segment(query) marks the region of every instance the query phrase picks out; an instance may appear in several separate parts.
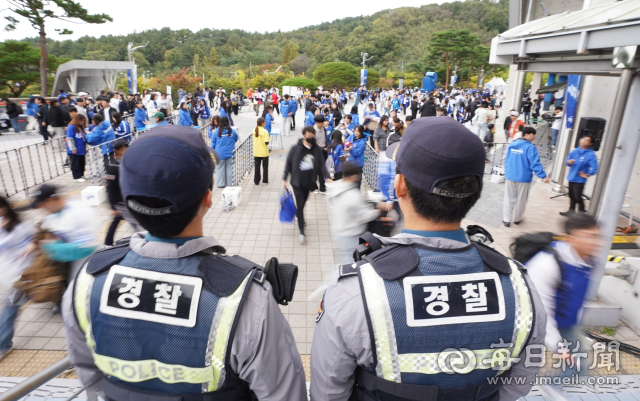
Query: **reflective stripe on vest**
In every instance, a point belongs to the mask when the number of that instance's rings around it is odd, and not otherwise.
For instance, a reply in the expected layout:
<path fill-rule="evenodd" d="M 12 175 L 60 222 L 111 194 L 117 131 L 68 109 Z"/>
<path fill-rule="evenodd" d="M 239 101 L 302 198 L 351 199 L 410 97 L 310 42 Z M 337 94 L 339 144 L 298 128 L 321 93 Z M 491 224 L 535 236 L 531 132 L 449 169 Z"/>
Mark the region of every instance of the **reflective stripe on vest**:
<path fill-rule="evenodd" d="M 364 264 L 359 268 L 368 312 L 375 340 L 377 363 L 375 367 L 377 376 L 386 380 L 401 383 L 401 373 L 418 373 L 425 374 L 454 373 L 465 374 L 477 369 L 490 369 L 497 366 L 496 375 L 500 375 L 510 368 L 523 349 L 531 331 L 533 320 L 533 311 L 531 299 L 525 279 L 515 263 L 509 260 L 512 272 L 510 276 L 514 289 L 516 304 L 515 312 L 516 316 L 511 343 L 504 343 L 502 347 L 478 350 L 458 349 L 447 349 L 437 353 L 422 353 L 400 354 L 398 352 L 392 316 L 384 281 L 370 264 Z"/>
<path fill-rule="evenodd" d="M 180 383 L 203 384 L 203 392 L 212 392 L 218 390 L 224 383 L 226 375 L 226 358 L 232 326 L 242 298 L 251 275 L 247 275 L 235 292 L 228 297 L 220 298 L 214 316 L 209 337 L 205 362 L 206 366 L 201 368 L 195 368 L 179 365 L 167 364 L 154 360 L 124 360 L 95 353 L 95 341 L 92 334 L 90 298 L 94 281 L 94 277 L 86 272 L 86 267 L 79 273 L 75 287 L 74 306 L 79 326 L 85 336 L 86 342 L 91 352 L 95 364 L 104 374 L 115 377 L 125 382 L 139 382 L 152 379 L 158 379 L 166 383 L 173 384 Z"/>

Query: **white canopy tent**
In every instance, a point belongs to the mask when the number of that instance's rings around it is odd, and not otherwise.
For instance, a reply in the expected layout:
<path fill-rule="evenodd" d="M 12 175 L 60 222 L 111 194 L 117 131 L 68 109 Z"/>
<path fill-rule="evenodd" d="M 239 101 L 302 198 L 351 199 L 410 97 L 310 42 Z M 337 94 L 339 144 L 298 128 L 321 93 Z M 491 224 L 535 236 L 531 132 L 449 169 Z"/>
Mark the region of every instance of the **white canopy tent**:
<path fill-rule="evenodd" d="M 494 77 L 488 82 L 484 84 L 484 88 L 487 88 L 492 91 L 496 90 L 498 93 L 502 93 L 506 91 L 508 85 L 507 84 L 501 77 Z"/>

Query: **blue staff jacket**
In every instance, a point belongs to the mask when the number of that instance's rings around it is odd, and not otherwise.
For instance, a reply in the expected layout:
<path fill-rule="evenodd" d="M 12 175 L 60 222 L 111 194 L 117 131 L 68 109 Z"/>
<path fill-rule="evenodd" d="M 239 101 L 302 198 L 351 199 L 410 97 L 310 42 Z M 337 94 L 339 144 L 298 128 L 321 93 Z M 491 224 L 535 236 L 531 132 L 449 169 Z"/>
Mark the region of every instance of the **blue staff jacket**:
<path fill-rule="evenodd" d="M 230 133 L 229 130 L 225 130 L 219 138 L 218 133 L 219 129 L 217 127 L 213 132 L 211 138 L 211 146 L 218 154 L 221 160 L 225 160 L 231 158 L 235 145 L 239 138 L 237 132 L 234 130 L 232 128 Z"/>
<path fill-rule="evenodd" d="M 567 179 L 569 182 L 580 183 L 586 183 L 586 178 L 581 177 L 578 173 L 581 172 L 591 175 L 595 175 L 598 169 L 598 164 L 596 155 L 592 148 L 583 149 L 580 147 L 576 147 L 565 160 L 570 168 Z M 568 164 L 569 159 L 575 162 L 571 165 Z"/>
<path fill-rule="evenodd" d="M 191 119 L 191 115 L 189 110 L 186 110 L 182 108 L 180 108 L 179 113 L 179 118 L 178 125 L 186 126 L 189 127 L 193 125 L 193 120 Z"/>

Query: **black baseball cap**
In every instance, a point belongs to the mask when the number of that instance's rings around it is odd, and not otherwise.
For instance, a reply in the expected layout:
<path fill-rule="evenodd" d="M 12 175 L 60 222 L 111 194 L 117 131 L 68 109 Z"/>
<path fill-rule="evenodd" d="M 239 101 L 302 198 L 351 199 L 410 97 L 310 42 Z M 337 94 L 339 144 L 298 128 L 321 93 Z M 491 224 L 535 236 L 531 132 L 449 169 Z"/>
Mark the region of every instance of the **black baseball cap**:
<path fill-rule="evenodd" d="M 147 215 L 161 215 L 179 212 L 193 205 L 202 198 L 213 182 L 214 171 L 220 159 L 217 153 L 206 145 L 198 130 L 188 127 L 176 125 L 166 125 L 153 128 L 136 140 L 125 154 L 120 165 L 120 185 L 123 198 L 128 207 L 139 213 Z M 170 202 L 171 206 L 159 208 L 151 208 L 133 200 L 131 196 L 142 196 L 162 199 Z"/>
<path fill-rule="evenodd" d="M 57 197 L 59 196 L 57 187 L 53 185 L 47 184 L 42 184 L 33 195 L 32 199 L 31 208 L 38 208 L 40 203 L 48 199 Z"/>
<path fill-rule="evenodd" d="M 449 197 L 460 198 L 465 198 L 474 194 L 468 193 L 458 193 L 441 190 L 436 186 L 442 181 L 467 176 L 475 176 L 481 183 L 484 174 L 485 164 L 485 149 L 482 140 L 468 129 L 453 119 L 438 117 L 423 117 L 415 120 L 405 129 L 401 140 L 389 146 L 385 153 L 389 158 L 396 161 L 398 170 L 415 186 L 423 191 Z"/>

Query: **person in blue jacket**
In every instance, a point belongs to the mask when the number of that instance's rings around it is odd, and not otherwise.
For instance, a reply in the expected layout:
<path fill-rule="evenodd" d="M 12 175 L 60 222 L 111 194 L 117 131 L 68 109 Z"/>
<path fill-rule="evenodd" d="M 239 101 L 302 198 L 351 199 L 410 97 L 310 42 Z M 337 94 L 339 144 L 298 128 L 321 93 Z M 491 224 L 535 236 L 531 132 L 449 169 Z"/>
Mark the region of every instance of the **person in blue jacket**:
<path fill-rule="evenodd" d="M 112 118 L 115 120 L 115 124 L 116 128 L 115 131 L 116 139 L 122 138 L 128 141 L 132 140 L 131 139 L 130 134 L 131 133 L 129 123 L 125 120 L 123 120 L 119 112 L 117 112 L 112 114 Z"/>
<path fill-rule="evenodd" d="M 232 185 L 232 173 L 233 169 L 232 160 L 232 155 L 235 148 L 235 145 L 239 138 L 237 132 L 231 128 L 228 117 L 220 117 L 220 127 L 215 130 L 212 134 L 210 146 L 217 152 L 220 158 L 220 161 L 215 170 L 216 174 L 216 183 L 219 188 L 224 188 Z"/>
<path fill-rule="evenodd" d="M 197 101 L 199 102 L 198 107 L 198 125 L 200 126 L 204 126 L 209 123 L 209 121 L 211 117 L 211 113 L 206 101 L 204 98 Z"/>
<path fill-rule="evenodd" d="M 224 100 L 221 102 L 219 115 L 222 119 L 222 117 L 227 117 L 229 120 L 229 117 L 227 101 Z"/>
<path fill-rule="evenodd" d="M 291 130 L 294 131 L 295 129 L 295 116 L 298 109 L 298 104 L 295 98 L 290 98 L 289 103 L 289 109 L 291 121 Z M 291 135 L 290 132 L 289 135 Z"/>
<path fill-rule="evenodd" d="M 566 160 L 566 164 L 570 167 L 567 179 L 569 182 L 568 194 L 570 199 L 570 206 L 568 212 L 560 212 L 561 215 L 566 216 L 575 211 L 576 204 L 578 207 L 578 212 L 586 212 L 582 196 L 586 180 L 597 172 L 598 168 L 598 164 L 596 155 L 592 148 L 593 144 L 593 137 L 588 134 L 580 138 L 579 146 L 571 151 Z"/>
<path fill-rule="evenodd" d="M 187 127 L 191 127 L 193 126 L 193 122 L 191 118 L 191 114 L 189 110 L 189 104 L 186 102 L 184 102 L 180 104 L 179 113 L 179 118 L 178 125 L 187 126 Z"/>
<path fill-rule="evenodd" d="M 83 178 L 86 162 L 86 154 L 85 135 L 84 130 L 86 122 L 86 118 L 81 114 L 77 114 L 67 127 L 66 132 L 67 153 L 69 158 L 70 166 L 74 181 L 79 182 L 83 182 L 87 181 Z"/>
<path fill-rule="evenodd" d="M 261 117 L 265 119 L 265 122 L 264 129 L 269 132 L 270 135 L 271 133 L 272 127 L 272 123 L 274 119 L 274 117 L 272 113 L 273 109 L 273 105 L 266 106 Z"/>
<path fill-rule="evenodd" d="M 146 129 L 147 119 L 147 114 L 146 112 L 143 108 L 143 104 L 141 100 L 136 101 L 136 107 L 135 111 L 134 122 L 136 130 L 142 130 Z M 89 113 L 92 114 L 94 113 Z M 93 117 L 92 115 L 91 118 Z"/>
<path fill-rule="evenodd" d="M 354 164 L 359 170 L 360 178 L 358 182 L 358 188 L 360 188 L 362 179 L 362 171 L 364 164 L 365 159 L 364 155 L 366 147 L 366 136 L 364 132 L 364 128 L 361 124 L 355 127 L 354 135 L 355 135 L 354 141 L 350 148 L 346 149 L 348 151 L 349 155 L 348 161 Z"/>
<path fill-rule="evenodd" d="M 30 96 L 30 99 L 26 106 L 25 114 L 29 117 L 27 117 L 28 123 L 26 129 L 29 130 L 34 130 L 39 127 L 37 127 L 37 122 L 35 116 L 39 109 L 39 105 L 35 102 L 36 96 Z"/>
<path fill-rule="evenodd" d="M 538 150 L 531 142 L 535 140 L 536 130 L 531 127 L 525 127 L 522 132 L 523 137 L 515 140 L 508 146 L 505 164 L 505 187 L 503 209 L 503 223 L 505 227 L 509 227 L 511 221 L 512 213 L 515 207 L 514 225 L 520 224 L 526 208 L 526 203 L 532 179 L 533 172 L 546 183 L 550 182 L 540 161 Z"/>
<path fill-rule="evenodd" d="M 92 131 L 86 133 L 85 138 L 86 142 L 93 146 L 101 145 L 102 152 L 105 163 L 108 163 L 109 156 L 113 154 L 113 143 L 116 139 L 114 131 L 110 123 L 104 120 L 104 116 L 99 113 L 95 113 L 93 119 L 95 127 Z"/>
<path fill-rule="evenodd" d="M 309 110 L 305 113 L 305 120 L 304 125 L 307 126 L 311 126 L 315 125 L 315 115 L 317 111 L 317 109 L 315 106 L 311 106 Z"/>
<path fill-rule="evenodd" d="M 353 106 L 350 114 L 352 117 L 352 122 L 354 125 L 355 126 L 360 125 L 359 117 L 358 112 L 358 108 L 357 106 Z"/>

